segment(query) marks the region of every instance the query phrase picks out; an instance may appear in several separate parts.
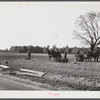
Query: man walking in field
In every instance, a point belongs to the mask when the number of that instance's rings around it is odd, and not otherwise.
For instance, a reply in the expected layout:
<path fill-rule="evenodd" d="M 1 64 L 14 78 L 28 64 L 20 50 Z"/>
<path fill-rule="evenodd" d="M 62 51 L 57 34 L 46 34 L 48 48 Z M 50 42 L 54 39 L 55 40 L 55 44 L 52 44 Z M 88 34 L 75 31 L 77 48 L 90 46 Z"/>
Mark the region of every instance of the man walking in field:
<path fill-rule="evenodd" d="M 68 49 L 69 49 L 67 45 L 64 52 L 64 62 L 68 62 L 67 53 L 68 53 Z"/>
<path fill-rule="evenodd" d="M 28 51 L 28 60 L 32 59 L 31 58 L 31 53 L 32 52 Z"/>

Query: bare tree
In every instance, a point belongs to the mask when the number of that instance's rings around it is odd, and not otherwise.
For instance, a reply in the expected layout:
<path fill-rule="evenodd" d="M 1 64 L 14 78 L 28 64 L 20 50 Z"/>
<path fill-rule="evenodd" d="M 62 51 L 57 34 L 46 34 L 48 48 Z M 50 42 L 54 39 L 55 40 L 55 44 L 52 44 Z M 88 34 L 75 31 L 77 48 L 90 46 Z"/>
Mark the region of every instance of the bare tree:
<path fill-rule="evenodd" d="M 74 31 L 75 35 L 79 40 L 80 38 L 82 42 L 88 45 L 90 45 L 91 52 L 93 52 L 95 47 L 99 45 L 100 43 L 100 13 L 92 11 L 89 12 L 84 15 L 80 15 L 76 21 L 75 25 L 76 23 L 76 29 Z"/>

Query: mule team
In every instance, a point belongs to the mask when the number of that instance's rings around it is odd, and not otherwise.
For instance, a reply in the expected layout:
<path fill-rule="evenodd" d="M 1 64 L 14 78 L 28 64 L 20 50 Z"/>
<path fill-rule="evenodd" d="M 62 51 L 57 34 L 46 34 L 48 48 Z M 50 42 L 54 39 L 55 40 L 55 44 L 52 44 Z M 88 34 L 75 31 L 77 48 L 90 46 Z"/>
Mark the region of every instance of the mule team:
<path fill-rule="evenodd" d="M 76 61 L 92 61 L 92 57 L 96 63 L 97 61 L 98 63 L 99 56 L 100 54 L 98 50 L 97 49 L 92 52 L 90 51 L 85 52 L 87 53 L 82 53 L 78 51 L 75 55 Z"/>
<path fill-rule="evenodd" d="M 67 45 L 64 51 L 64 59 L 62 61 L 61 57 L 62 58 L 61 54 L 60 49 L 56 48 L 55 44 L 52 49 L 48 48 L 51 46 L 47 46 L 47 51 L 49 58 L 50 61 L 53 56 L 54 60 L 59 61 L 68 62 L 67 54 L 68 50 L 68 46 Z"/>
<path fill-rule="evenodd" d="M 99 51 L 97 47 L 92 53 L 90 50 L 85 53 L 81 51 L 77 50 L 76 49 L 75 55 L 76 61 L 92 61 L 92 58 L 95 59 L 93 60 L 98 62 L 99 56 Z M 64 51 L 64 58 L 62 58 L 61 54 L 60 49 L 56 48 L 55 44 L 51 50 L 48 45 L 47 47 L 47 51 L 49 58 L 50 61 L 53 56 L 54 60 L 59 61 L 68 62 L 67 53 L 68 53 L 68 49 L 69 49 L 67 45 Z"/>

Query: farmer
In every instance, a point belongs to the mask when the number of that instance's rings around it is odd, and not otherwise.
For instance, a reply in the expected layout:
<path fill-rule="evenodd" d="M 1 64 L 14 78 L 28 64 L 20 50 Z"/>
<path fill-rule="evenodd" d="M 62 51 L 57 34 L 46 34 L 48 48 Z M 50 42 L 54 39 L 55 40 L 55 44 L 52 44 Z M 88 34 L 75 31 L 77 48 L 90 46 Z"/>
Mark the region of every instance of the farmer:
<path fill-rule="evenodd" d="M 62 57 L 61 54 L 60 49 L 57 48 L 56 51 L 57 58 L 60 62 L 60 58 Z"/>
<path fill-rule="evenodd" d="M 57 49 L 55 44 L 53 47 L 53 49 L 56 53 L 56 49 Z"/>
<path fill-rule="evenodd" d="M 68 49 L 69 49 L 67 45 L 64 52 L 64 61 L 65 61 L 69 60 L 67 58 Z"/>
<path fill-rule="evenodd" d="M 28 51 L 28 60 L 32 59 L 31 58 L 31 53 L 32 52 Z"/>

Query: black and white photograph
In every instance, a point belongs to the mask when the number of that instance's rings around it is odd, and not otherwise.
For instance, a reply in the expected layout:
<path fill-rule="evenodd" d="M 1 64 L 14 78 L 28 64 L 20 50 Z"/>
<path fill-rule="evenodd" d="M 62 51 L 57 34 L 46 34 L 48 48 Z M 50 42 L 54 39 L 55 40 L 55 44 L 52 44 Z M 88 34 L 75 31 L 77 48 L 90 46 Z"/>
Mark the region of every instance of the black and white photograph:
<path fill-rule="evenodd" d="M 0 2 L 0 91 L 18 91 L 49 91 L 48 95 L 55 96 L 59 95 L 60 91 L 65 91 L 63 92 L 72 91 L 100 91 L 100 2 Z M 50 91 L 59 91 L 59 93 L 51 92 Z"/>

